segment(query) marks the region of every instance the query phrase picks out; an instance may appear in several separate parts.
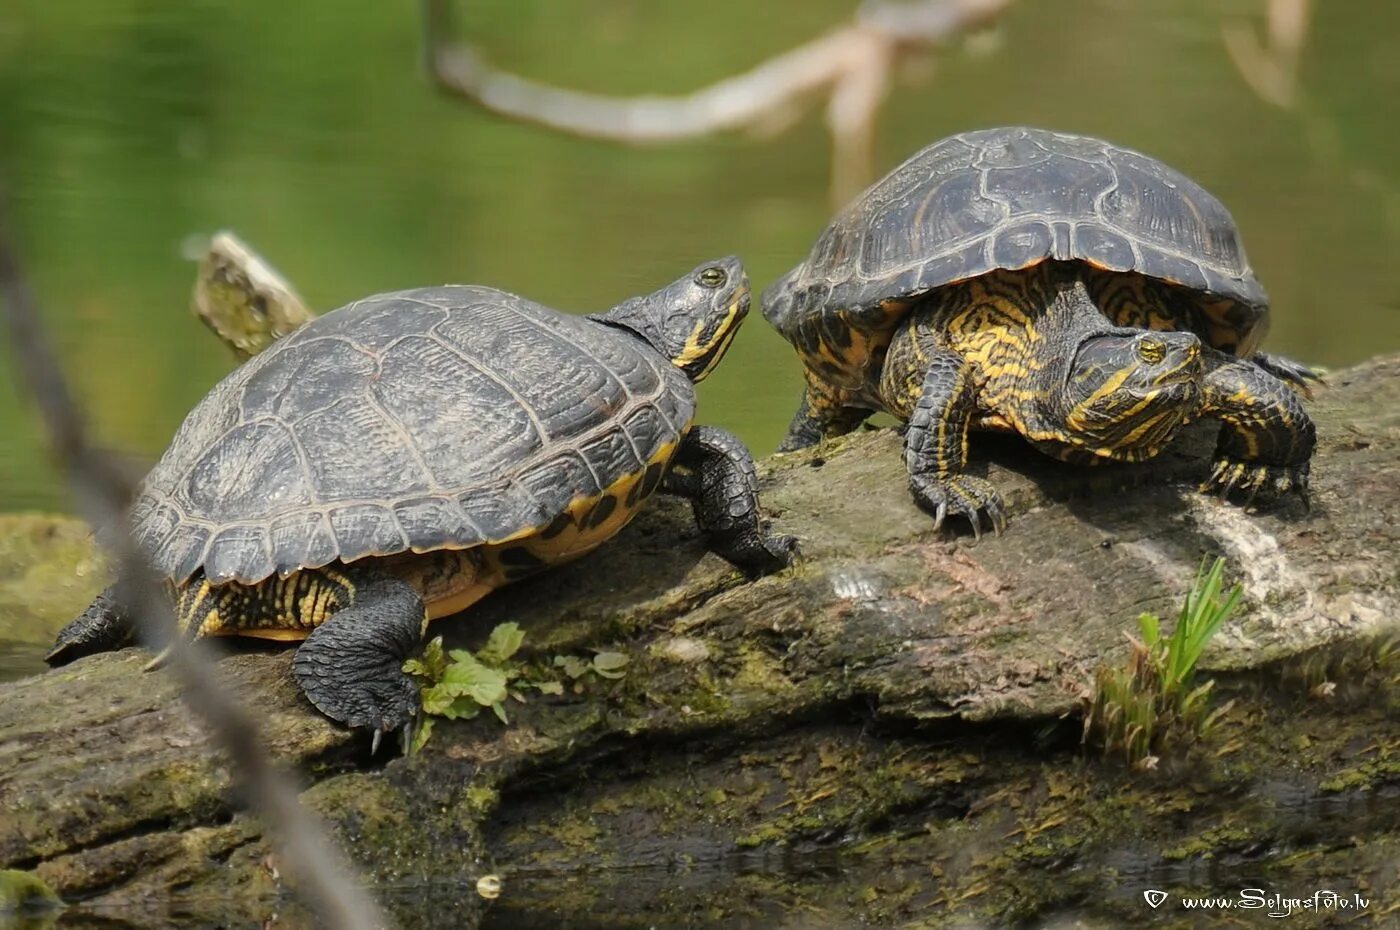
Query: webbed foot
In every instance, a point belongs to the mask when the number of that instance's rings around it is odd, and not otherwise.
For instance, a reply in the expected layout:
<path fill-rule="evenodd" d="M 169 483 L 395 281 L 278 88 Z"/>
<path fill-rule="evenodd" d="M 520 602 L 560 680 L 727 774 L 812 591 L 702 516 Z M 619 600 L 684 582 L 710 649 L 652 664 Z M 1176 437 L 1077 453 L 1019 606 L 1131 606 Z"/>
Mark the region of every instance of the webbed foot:
<path fill-rule="evenodd" d="M 1311 510 L 1309 490 L 1309 462 L 1282 466 L 1241 460 L 1221 455 L 1214 461 L 1211 475 L 1199 486 L 1202 493 L 1219 495 L 1222 500 L 1228 500 L 1235 494 L 1244 494 L 1243 506 L 1249 507 L 1260 495 L 1267 500 L 1274 500 L 1290 493 L 1297 494 L 1306 509 Z"/>
<path fill-rule="evenodd" d="M 742 564 L 747 570 L 757 574 L 766 574 L 786 568 L 799 553 L 799 543 L 797 537 L 789 535 L 773 534 L 764 534 L 759 542 L 744 555 Z"/>
<path fill-rule="evenodd" d="M 779 570 L 789 565 L 798 546 L 795 537 L 767 533 L 763 528 L 759 511 L 758 480 L 752 456 L 742 442 L 724 430 L 707 426 L 695 426 L 687 435 L 678 451 L 672 468 L 663 480 L 663 490 L 690 498 L 697 523 L 707 536 L 709 548 L 750 574 L 759 575 Z"/>
<path fill-rule="evenodd" d="M 1001 497 L 992 482 L 979 477 L 961 474 L 939 478 L 928 474 L 912 474 L 910 478 L 910 489 L 917 503 L 934 516 L 934 529 L 940 528 L 948 515 L 963 516 L 969 520 L 975 537 L 980 539 L 983 513 L 995 534 L 1000 535 L 1006 527 L 1007 518 Z"/>
<path fill-rule="evenodd" d="M 420 708 L 419 687 L 402 669 L 403 662 L 417 649 L 421 641 L 424 618 L 423 604 L 417 592 L 400 580 L 387 578 L 357 585 L 353 604 L 336 613 L 314 630 L 294 655 L 292 674 L 310 702 L 325 715 L 350 727 L 367 727 L 379 733 L 406 727 Z"/>

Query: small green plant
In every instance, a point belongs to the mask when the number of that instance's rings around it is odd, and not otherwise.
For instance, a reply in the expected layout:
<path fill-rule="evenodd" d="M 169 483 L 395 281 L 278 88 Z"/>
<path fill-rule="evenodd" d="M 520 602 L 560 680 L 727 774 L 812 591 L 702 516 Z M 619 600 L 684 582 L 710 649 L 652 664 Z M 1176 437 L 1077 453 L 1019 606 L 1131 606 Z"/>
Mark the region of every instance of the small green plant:
<path fill-rule="evenodd" d="M 619 679 L 625 676 L 625 668 L 629 660 L 625 654 L 611 651 L 600 651 L 593 656 L 591 660 L 571 655 L 554 656 L 553 665 L 563 671 L 570 679 L 577 680 L 590 673 L 606 679 Z"/>
<path fill-rule="evenodd" d="M 411 754 L 421 749 L 432 733 L 435 718 L 470 719 L 488 707 L 503 724 L 510 723 L 503 704 L 508 696 L 524 704 L 523 691 L 528 688 L 551 696 L 564 694 L 564 683 L 547 671 L 513 661 L 524 642 L 524 633 L 516 623 L 505 623 L 494 628 L 483 646 L 474 653 L 466 650 L 444 650 L 441 637 L 436 637 L 425 646 L 421 655 L 404 663 L 402 671 L 419 681 L 421 706 L 407 750 Z M 583 677 L 590 674 L 607 679 L 623 678 L 628 659 L 624 653 L 600 650 L 589 659 L 571 655 L 553 656 L 552 666 L 574 682 L 574 690 L 581 693 Z"/>
<path fill-rule="evenodd" d="M 1205 736 L 1230 706 L 1230 702 L 1211 711 L 1209 697 L 1214 681 L 1194 685 L 1196 665 L 1207 644 L 1237 607 L 1242 593 L 1238 584 L 1222 595 L 1224 559 L 1204 559 L 1169 637 L 1162 637 L 1159 618 L 1146 612 L 1138 617 L 1139 639 L 1128 634 L 1130 653 L 1126 668 L 1099 668 L 1084 723 L 1084 741 L 1100 743 L 1105 753 L 1122 752 L 1129 763 L 1138 768 L 1151 767 L 1161 749 L 1171 741 Z"/>
<path fill-rule="evenodd" d="M 435 717 L 462 719 L 474 717 L 484 708 L 490 708 L 503 723 L 509 722 L 502 704 L 509 694 L 508 684 L 518 673 L 518 668 L 510 661 L 523 643 L 524 635 L 516 623 L 504 623 L 493 629 L 486 642 L 475 654 L 466 650 L 443 650 L 441 637 L 436 637 L 426 645 L 420 657 L 407 660 L 403 666 L 404 672 L 420 681 L 422 712 L 418 716 L 408 750 L 410 754 L 421 749 L 431 734 Z"/>

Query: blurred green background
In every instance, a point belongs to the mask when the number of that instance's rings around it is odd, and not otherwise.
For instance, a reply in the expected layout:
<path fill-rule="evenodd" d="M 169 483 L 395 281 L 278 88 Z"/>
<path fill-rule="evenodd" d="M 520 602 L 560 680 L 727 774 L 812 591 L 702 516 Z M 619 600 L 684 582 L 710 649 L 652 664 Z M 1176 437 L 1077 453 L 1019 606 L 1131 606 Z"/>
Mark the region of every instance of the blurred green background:
<path fill-rule="evenodd" d="M 632 149 L 574 139 L 502 120 L 436 95 L 417 70 L 418 4 L 412 0 L 346 3 L 341 0 L 6 0 L 0 8 L 0 166 L 10 187 L 18 233 L 61 354 L 103 443 L 153 461 L 191 405 L 232 365 L 229 355 L 187 312 L 194 249 L 215 229 L 233 228 L 289 277 L 318 311 L 375 291 L 451 281 L 489 283 L 567 310 L 593 311 L 666 282 L 702 259 L 734 251 L 744 257 L 759 289 L 800 259 L 828 217 L 830 147 L 819 109 L 776 137 L 727 136 L 662 148 Z M 875 167 L 882 172 L 931 140 L 964 129 L 1020 122 L 1099 135 L 1155 155 L 1199 180 L 1232 208 L 1275 309 L 1269 347 L 1334 367 L 1400 348 L 1400 166 L 1394 102 L 1400 95 L 1400 4 L 1345 0 L 1317 4 L 1301 58 L 1299 103 L 1289 110 L 1266 103 L 1241 79 L 1222 43 L 1222 25 L 1262 25 L 1266 0 L 1025 0 L 1012 6 L 995 35 L 941 54 L 935 69 L 899 84 L 880 114 Z M 653 0 L 497 0 L 464 4 L 457 27 L 500 66 L 543 80 L 604 93 L 678 93 L 732 75 L 850 18 L 853 0 L 711 0 L 703 5 Z M 774 448 L 798 397 L 798 368 L 790 351 L 755 313 L 727 361 L 702 389 L 702 419 L 732 428 L 762 453 Z M 0 392 L 0 510 L 68 507 L 6 359 Z"/>

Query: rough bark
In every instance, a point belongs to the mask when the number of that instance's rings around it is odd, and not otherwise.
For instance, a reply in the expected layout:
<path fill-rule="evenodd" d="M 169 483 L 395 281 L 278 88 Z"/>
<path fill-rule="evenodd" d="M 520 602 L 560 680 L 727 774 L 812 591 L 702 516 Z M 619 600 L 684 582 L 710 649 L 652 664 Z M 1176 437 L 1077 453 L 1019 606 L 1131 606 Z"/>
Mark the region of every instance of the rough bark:
<path fill-rule="evenodd" d="M 1211 444 L 1205 425 L 1151 465 L 1082 470 L 1048 461 L 1011 440 L 981 437 L 973 450 L 1005 494 L 1013 518 L 1006 535 L 977 542 L 935 533 L 907 496 L 896 434 L 877 430 L 765 463 L 765 504 L 778 529 L 804 539 L 800 566 L 751 583 L 703 549 L 684 504 L 663 501 L 592 557 L 494 595 L 463 618 L 438 623 L 449 644 L 473 644 L 497 622 L 520 622 L 532 661 L 608 648 L 630 656 L 626 677 L 510 704 L 507 727 L 490 717 L 438 725 L 424 752 L 410 759 L 370 758 L 366 742 L 317 717 L 290 682 L 286 650 L 241 650 L 218 667 L 258 714 L 271 752 L 306 778 L 305 799 L 335 824 L 349 851 L 409 924 L 459 923 L 476 874 L 494 870 L 506 876 L 502 906 L 525 922 L 556 907 L 618 926 L 812 912 L 933 928 L 970 915 L 1001 921 L 1063 911 L 1112 922 L 1143 917 L 1142 887 L 1208 890 L 1242 870 L 1301 894 L 1324 886 L 1370 893 L 1375 918 L 1396 907 L 1400 853 L 1400 711 L 1393 649 L 1400 583 L 1400 357 L 1336 373 L 1311 407 L 1321 427 L 1311 515 L 1292 504 L 1254 515 L 1195 493 Z M 0 867 L 31 869 L 68 900 L 121 908 L 141 925 L 168 915 L 263 916 L 280 906 L 281 878 L 256 825 L 237 811 L 226 771 L 164 673 L 140 674 L 144 653 L 127 649 L 0 687 Z M 1203 554 L 1223 554 L 1246 591 L 1246 608 L 1220 634 L 1205 661 L 1236 706 L 1210 740 L 1166 755 L 1157 770 L 1140 774 L 1080 749 L 1075 714 L 1098 664 L 1121 662 L 1138 613 L 1172 615 Z M 420 887 L 397 895 L 405 880 L 450 882 L 451 910 Z"/>

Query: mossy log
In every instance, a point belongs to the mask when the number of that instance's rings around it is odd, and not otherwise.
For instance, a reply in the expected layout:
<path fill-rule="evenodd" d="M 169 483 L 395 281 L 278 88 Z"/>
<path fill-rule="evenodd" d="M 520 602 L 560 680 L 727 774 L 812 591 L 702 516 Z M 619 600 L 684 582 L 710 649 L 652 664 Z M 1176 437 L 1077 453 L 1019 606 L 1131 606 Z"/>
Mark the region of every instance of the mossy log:
<path fill-rule="evenodd" d="M 937 532 L 907 496 L 897 433 L 878 429 L 764 463 L 765 506 L 777 529 L 804 540 L 800 565 L 753 582 L 705 550 L 683 503 L 662 501 L 595 555 L 494 595 L 462 617 L 437 624 L 450 645 L 473 645 L 501 621 L 523 625 L 526 658 L 548 674 L 555 656 L 619 650 L 631 659 L 620 680 L 583 676 L 556 696 L 533 693 L 507 706 L 510 720 L 439 721 L 426 749 L 411 758 L 370 757 L 367 740 L 317 716 L 290 682 L 287 650 L 243 648 L 216 668 L 257 714 L 270 753 L 303 774 L 306 798 L 409 925 L 458 924 L 478 874 L 499 871 L 519 927 L 552 910 L 594 915 L 601 926 L 639 926 L 803 911 L 932 928 L 971 916 L 999 922 L 1064 911 L 1109 926 L 1145 917 L 1142 888 L 1232 892 L 1241 873 L 1301 894 L 1321 886 L 1369 895 L 1377 920 L 1400 907 L 1400 706 L 1392 647 L 1400 599 L 1400 357 L 1336 373 L 1311 406 L 1320 428 L 1310 514 L 1294 501 L 1253 514 L 1194 492 L 1207 466 L 1212 431 L 1204 424 L 1147 466 L 1077 469 L 1044 459 L 1013 440 L 979 436 L 973 453 L 1005 493 L 1012 519 L 1006 535 L 979 540 Z M 227 772 L 165 673 L 140 673 L 146 655 L 134 648 L 0 686 L 0 868 L 31 870 L 69 901 L 147 925 L 171 915 L 264 916 L 281 907 L 288 868 L 271 858 L 260 826 L 242 814 Z M 1077 715 L 1098 665 L 1122 663 L 1139 612 L 1172 617 L 1204 554 L 1224 555 L 1246 603 L 1217 638 L 1204 663 L 1234 707 L 1207 740 L 1163 754 L 1156 770 L 1141 772 L 1081 748 Z M 450 889 L 452 907 L 437 906 L 429 887 Z"/>

